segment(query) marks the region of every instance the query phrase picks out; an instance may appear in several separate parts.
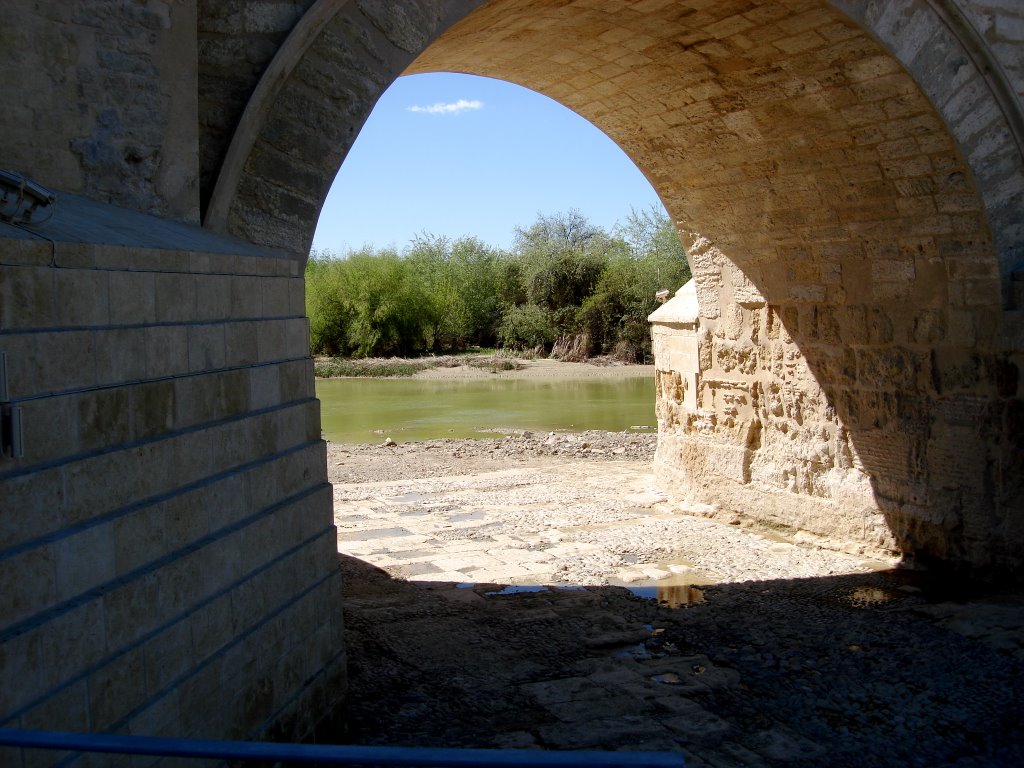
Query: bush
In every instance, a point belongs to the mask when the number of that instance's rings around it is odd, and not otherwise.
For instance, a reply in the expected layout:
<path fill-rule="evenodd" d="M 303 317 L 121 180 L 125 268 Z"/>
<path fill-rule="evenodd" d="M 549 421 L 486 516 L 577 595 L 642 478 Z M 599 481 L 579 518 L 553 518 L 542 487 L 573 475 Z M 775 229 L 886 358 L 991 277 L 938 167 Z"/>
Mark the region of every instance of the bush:
<path fill-rule="evenodd" d="M 509 307 L 504 311 L 498 333 L 499 344 L 508 349 L 518 350 L 542 346 L 546 347 L 554 338 L 548 314 L 540 307 L 535 304 Z"/>

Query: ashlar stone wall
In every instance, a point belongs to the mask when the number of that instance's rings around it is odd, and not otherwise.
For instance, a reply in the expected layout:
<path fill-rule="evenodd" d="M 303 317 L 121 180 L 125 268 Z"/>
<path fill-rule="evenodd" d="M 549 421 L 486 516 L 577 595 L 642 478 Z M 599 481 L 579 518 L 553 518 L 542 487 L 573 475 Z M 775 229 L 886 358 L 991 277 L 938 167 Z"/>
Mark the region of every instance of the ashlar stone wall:
<path fill-rule="evenodd" d="M 44 226 L 52 243 L 9 225 L 0 225 L 0 352 L 6 353 L 8 392 L 4 406 L 22 409 L 25 455 L 0 457 L 0 726 L 187 737 L 302 738 L 344 695 L 345 663 L 335 529 L 308 347 L 302 276 L 291 257 L 62 193 L 55 217 Z M 61 754 L 25 751 L 24 766 L 47 765 Z M 0 752 L 0 763 L 22 766 L 22 755 Z M 109 765 L 110 755 L 90 764 Z"/>

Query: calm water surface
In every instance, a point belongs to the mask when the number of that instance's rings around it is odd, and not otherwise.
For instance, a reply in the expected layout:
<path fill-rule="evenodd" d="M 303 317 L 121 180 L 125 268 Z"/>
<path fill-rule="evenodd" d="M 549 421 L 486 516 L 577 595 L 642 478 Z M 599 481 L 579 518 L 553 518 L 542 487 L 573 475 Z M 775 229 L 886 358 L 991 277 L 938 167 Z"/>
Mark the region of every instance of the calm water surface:
<path fill-rule="evenodd" d="M 507 430 L 526 429 L 539 431 L 600 429 L 614 431 L 632 429 L 655 430 L 653 379 L 646 374 L 622 379 L 542 380 L 487 379 L 483 380 L 354 379 L 317 380 L 316 393 L 321 402 L 323 435 L 330 441 L 356 443 L 381 441 L 385 435 L 398 440 L 420 440 L 444 437 L 494 437 Z"/>

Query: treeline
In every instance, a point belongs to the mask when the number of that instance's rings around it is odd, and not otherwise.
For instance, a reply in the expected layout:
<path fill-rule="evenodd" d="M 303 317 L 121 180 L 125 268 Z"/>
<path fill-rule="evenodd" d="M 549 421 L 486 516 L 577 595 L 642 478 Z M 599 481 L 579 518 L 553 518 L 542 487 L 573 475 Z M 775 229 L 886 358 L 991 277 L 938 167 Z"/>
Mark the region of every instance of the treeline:
<path fill-rule="evenodd" d="M 493 249 L 476 238 L 418 237 L 405 251 L 366 248 L 343 255 L 313 251 L 306 268 L 306 293 L 313 354 L 352 357 L 382 357 L 454 352 L 473 347 L 495 347 L 578 360 L 597 355 L 609 355 L 626 362 L 642 362 L 650 356 L 649 314 L 656 306 L 655 292 L 662 289 L 676 290 L 689 279 L 689 270 L 679 238 L 671 222 L 657 210 L 635 211 L 611 233 L 588 222 L 578 211 L 541 217 L 529 227 L 517 229 L 511 251 Z"/>

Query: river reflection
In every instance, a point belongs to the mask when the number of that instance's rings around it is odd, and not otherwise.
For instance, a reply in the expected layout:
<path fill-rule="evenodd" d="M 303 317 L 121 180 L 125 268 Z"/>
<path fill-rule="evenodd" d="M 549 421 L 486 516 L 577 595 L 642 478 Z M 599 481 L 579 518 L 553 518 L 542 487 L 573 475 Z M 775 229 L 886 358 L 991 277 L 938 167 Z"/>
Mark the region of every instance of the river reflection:
<path fill-rule="evenodd" d="M 503 430 L 576 431 L 595 429 L 614 431 L 656 429 L 653 380 L 645 373 L 630 377 L 613 379 L 557 380 L 489 379 L 479 380 L 369 379 L 333 379 L 316 381 L 316 393 L 321 402 L 322 429 L 326 438 L 336 442 L 360 443 L 381 441 L 388 435 L 397 440 L 422 440 L 447 437 L 497 437 Z"/>

